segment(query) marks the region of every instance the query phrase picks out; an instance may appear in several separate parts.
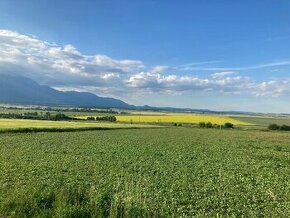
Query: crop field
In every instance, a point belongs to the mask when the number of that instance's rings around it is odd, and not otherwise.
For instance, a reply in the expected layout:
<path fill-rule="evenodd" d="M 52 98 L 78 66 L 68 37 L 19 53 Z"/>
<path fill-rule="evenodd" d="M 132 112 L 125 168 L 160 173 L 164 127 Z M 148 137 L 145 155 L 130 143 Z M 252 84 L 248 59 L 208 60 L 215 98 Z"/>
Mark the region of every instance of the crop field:
<path fill-rule="evenodd" d="M 223 124 L 227 122 L 230 122 L 236 125 L 251 125 L 251 123 L 239 120 L 225 116 L 211 115 L 202 115 L 198 114 L 194 115 L 184 115 L 186 114 L 179 115 L 175 114 L 176 115 L 144 115 L 136 116 L 138 115 L 124 116 L 115 116 L 117 117 L 117 121 L 124 122 L 128 122 L 139 123 L 137 122 L 146 123 L 188 123 L 197 124 L 200 122 L 210 122 L 214 124 Z"/>
<path fill-rule="evenodd" d="M 54 133 L 50 132 L 42 133 L 21 134 L 9 133 L 0 135 L 0 217 L 194 217 L 290 217 L 290 134 L 277 132 L 247 131 L 173 127 L 153 129 L 128 129 L 109 131 L 95 131 Z"/>
<path fill-rule="evenodd" d="M 243 125 L 248 126 L 252 125 L 251 123 L 247 122 L 237 119 L 226 116 L 212 115 L 208 115 L 192 114 L 194 115 L 185 114 L 169 113 L 171 114 L 157 115 L 151 115 L 145 114 L 135 115 L 117 115 L 116 117 L 118 122 L 135 123 L 178 123 L 197 124 L 200 122 L 210 122 L 214 124 L 223 124 L 227 122 L 230 122 L 236 125 Z M 88 116 L 76 116 L 76 118 L 82 119 L 86 120 Z"/>
<path fill-rule="evenodd" d="M 248 122 L 256 125 L 263 126 L 267 126 L 271 124 L 286 125 L 290 125 L 290 117 L 269 117 L 265 116 L 261 117 L 253 116 L 234 116 L 233 119 L 237 119 L 244 122 Z"/>
<path fill-rule="evenodd" d="M 149 127 L 153 127 L 155 126 L 145 125 L 137 125 L 112 123 L 108 123 L 102 122 L 103 123 L 95 122 L 83 122 L 61 121 L 49 121 L 39 120 L 17 119 L 0 119 L 0 130 L 11 129 L 32 128 L 59 128 L 63 129 L 68 128 L 86 128 L 91 127 L 110 128 L 134 128 L 138 127 L 142 128 Z"/>

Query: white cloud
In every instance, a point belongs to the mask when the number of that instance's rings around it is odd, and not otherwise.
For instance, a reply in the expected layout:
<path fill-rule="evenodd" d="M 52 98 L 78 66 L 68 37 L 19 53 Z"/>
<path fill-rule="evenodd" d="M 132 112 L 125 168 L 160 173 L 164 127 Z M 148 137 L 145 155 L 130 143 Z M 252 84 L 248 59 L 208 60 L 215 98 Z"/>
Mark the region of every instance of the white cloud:
<path fill-rule="evenodd" d="M 290 94 L 290 80 L 283 80 L 285 81 L 277 80 L 269 81 L 260 83 L 250 79 L 249 77 L 239 76 L 237 72 L 224 72 L 216 73 L 212 74 L 210 78 L 201 78 L 197 76 L 185 76 L 169 75 L 155 74 L 148 72 L 142 72 L 137 74 L 130 76 L 126 83 L 131 87 L 150 90 L 154 92 L 161 92 L 168 93 L 168 91 L 185 93 L 186 92 L 209 92 L 219 94 L 238 94 L 260 96 L 267 96 L 278 97 L 283 95 Z"/>
<path fill-rule="evenodd" d="M 238 72 L 228 71 L 225 71 L 221 72 L 212 74 L 212 77 L 215 78 L 223 78 L 221 77 L 236 75 L 237 73 Z"/>
<path fill-rule="evenodd" d="M 43 41 L 34 37 L 7 30 L 0 30 L 0 72 L 19 73 L 28 76 L 38 81 L 47 83 L 50 85 L 54 85 L 54 83 L 60 83 L 69 85 L 88 82 L 89 83 L 95 83 L 100 84 L 109 78 L 103 75 L 107 72 L 110 72 L 110 78 L 113 78 L 112 74 L 117 74 L 113 77 L 118 78 L 119 73 L 123 73 L 125 74 L 134 72 L 138 69 L 142 69 L 144 66 L 141 61 L 131 60 L 116 60 L 104 55 L 84 55 L 72 45 L 60 46 Z"/>
<path fill-rule="evenodd" d="M 221 61 L 213 61 L 194 63 L 188 65 L 184 65 L 183 68 L 160 65 L 149 67 L 139 60 L 117 60 L 102 54 L 88 55 L 83 54 L 72 45 L 61 46 L 41 40 L 35 37 L 7 30 L 0 30 L 0 72 L 5 73 L 17 73 L 32 78 L 38 82 L 56 87 L 63 90 L 85 90 L 94 92 L 98 94 L 103 94 L 118 97 L 118 95 L 134 95 L 158 92 L 173 95 L 186 93 L 207 92 L 221 94 L 237 94 L 257 96 L 272 96 L 277 97 L 290 94 L 290 79 L 278 79 L 258 82 L 248 77 L 240 75 L 238 71 L 285 65 L 289 65 L 290 61 L 285 61 L 240 68 L 204 68 L 198 66 L 216 63 L 221 63 Z M 190 69 L 204 69 L 217 71 L 216 72 L 204 78 L 196 75 L 185 75 L 180 72 L 180 69 L 184 69 L 186 73 Z"/>
<path fill-rule="evenodd" d="M 111 80 L 116 79 L 120 77 L 119 74 L 113 73 L 107 73 L 101 76 L 101 78 L 105 80 Z"/>
<path fill-rule="evenodd" d="M 171 67 L 162 65 L 156 65 L 158 66 L 154 66 L 150 71 L 152 73 L 164 73 L 168 71 L 173 70 Z"/>
<path fill-rule="evenodd" d="M 282 61 L 276 62 L 267 63 L 244 67 L 207 67 L 199 66 L 198 64 L 194 65 L 193 64 L 183 65 L 180 67 L 179 68 L 180 70 L 187 71 L 197 70 L 204 71 L 244 71 L 261 69 L 273 67 L 285 66 L 289 66 L 290 64 L 290 59 Z M 208 63 L 210 63 L 209 61 Z"/>

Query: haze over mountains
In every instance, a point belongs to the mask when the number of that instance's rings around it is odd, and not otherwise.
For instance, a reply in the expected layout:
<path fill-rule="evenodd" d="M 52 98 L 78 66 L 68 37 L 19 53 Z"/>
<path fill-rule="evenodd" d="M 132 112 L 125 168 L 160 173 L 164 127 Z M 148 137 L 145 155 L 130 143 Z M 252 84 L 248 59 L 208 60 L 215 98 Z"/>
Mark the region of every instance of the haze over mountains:
<path fill-rule="evenodd" d="M 15 75 L 1 74 L 0 87 L 0 103 L 33 104 L 38 105 L 61 106 L 75 106 L 88 107 L 111 108 L 133 108 L 134 106 L 128 104 L 120 100 L 112 98 L 100 97 L 91 93 L 85 92 L 68 91 L 66 92 L 56 90 L 48 86 L 40 85 L 31 79 L 21 76 Z"/>
<path fill-rule="evenodd" d="M 222 114 L 220 113 L 229 114 L 258 114 L 256 113 L 240 111 L 216 111 L 205 109 L 180 108 L 172 107 L 154 107 L 146 105 L 142 106 L 137 106 L 128 104 L 121 100 L 113 98 L 105 97 L 101 97 L 94 94 L 88 92 L 66 91 L 59 91 L 48 86 L 39 84 L 33 80 L 29 78 L 23 76 L 0 73 L 0 103 L 5 104 L 17 104 L 30 105 L 53 106 L 61 106 L 84 107 L 107 108 L 111 108 L 145 110 L 159 110 L 181 112 L 213 113 Z"/>
<path fill-rule="evenodd" d="M 0 103 L 9 104 L 37 105 L 48 106 L 62 106 L 85 107 L 108 108 L 132 109 L 151 110 L 181 111 L 202 112 L 214 112 L 209 110 L 203 109 L 178 108 L 170 107 L 152 107 L 147 105 L 141 106 L 137 106 L 128 104 L 118 99 L 105 97 L 100 97 L 94 94 L 86 92 L 68 91 L 59 91 L 48 86 L 39 84 L 33 80 L 29 78 L 20 75 L 0 74 L 1 79 L 0 82 Z"/>

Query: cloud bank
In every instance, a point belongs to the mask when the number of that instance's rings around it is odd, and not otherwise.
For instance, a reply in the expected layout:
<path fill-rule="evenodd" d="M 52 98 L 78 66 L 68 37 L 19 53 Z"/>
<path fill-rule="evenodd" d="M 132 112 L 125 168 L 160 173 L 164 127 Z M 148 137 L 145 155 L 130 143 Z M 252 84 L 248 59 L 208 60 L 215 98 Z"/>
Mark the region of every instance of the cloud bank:
<path fill-rule="evenodd" d="M 78 90 L 95 92 L 97 94 L 114 96 L 130 94 L 131 95 L 143 93 L 161 93 L 169 95 L 177 95 L 187 93 L 211 93 L 235 95 L 267 96 L 276 97 L 289 95 L 290 91 L 290 79 L 280 79 L 260 81 L 256 81 L 248 77 L 239 75 L 239 71 L 245 70 L 270 67 L 290 64 L 288 61 L 259 65 L 251 67 L 237 68 L 205 68 L 215 72 L 205 78 L 189 73 L 189 70 L 204 70 L 203 63 L 214 63 L 218 61 L 210 62 L 195 63 L 178 67 L 173 67 L 161 65 L 153 66 L 149 66 L 138 60 L 117 60 L 102 54 L 89 55 L 83 54 L 72 45 L 67 45 L 61 46 L 41 40 L 33 36 L 18 33 L 18 32 L 6 30 L 0 30 L 0 73 L 5 73 L 18 74 L 29 77 L 40 83 L 52 86 L 64 90 Z"/>

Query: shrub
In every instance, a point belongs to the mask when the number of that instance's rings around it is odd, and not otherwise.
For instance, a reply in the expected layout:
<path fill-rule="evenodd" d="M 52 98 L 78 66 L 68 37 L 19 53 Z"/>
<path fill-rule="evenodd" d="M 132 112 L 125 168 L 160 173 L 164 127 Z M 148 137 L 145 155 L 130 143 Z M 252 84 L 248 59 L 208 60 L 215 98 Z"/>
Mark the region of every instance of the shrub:
<path fill-rule="evenodd" d="M 213 126 L 214 125 L 210 122 L 207 122 L 205 125 L 206 128 L 212 128 Z"/>
<path fill-rule="evenodd" d="M 233 128 L 234 126 L 235 125 L 229 122 L 227 122 L 224 124 L 224 128 Z"/>
<path fill-rule="evenodd" d="M 206 123 L 204 122 L 200 122 L 199 125 L 199 127 L 204 128 L 206 127 Z"/>
<path fill-rule="evenodd" d="M 116 122 L 117 120 L 115 116 L 105 116 L 101 117 L 96 117 L 96 120 L 99 121 L 103 121 Z"/>
<path fill-rule="evenodd" d="M 50 119 L 58 121 L 61 120 L 70 120 L 72 119 L 64 114 L 60 113 L 56 114 L 53 118 Z"/>
<path fill-rule="evenodd" d="M 87 117 L 87 120 L 94 121 L 95 121 L 95 117 Z"/>
<path fill-rule="evenodd" d="M 277 130 L 286 131 L 290 131 L 290 126 L 286 125 L 282 125 L 280 126 L 276 124 L 270 124 L 268 127 L 269 130 Z"/>
<path fill-rule="evenodd" d="M 214 124 L 213 127 L 216 128 L 220 129 L 222 126 L 218 124 Z"/>
<path fill-rule="evenodd" d="M 290 126 L 286 125 L 282 125 L 281 127 L 280 125 L 280 130 L 285 131 L 290 131 Z"/>
<path fill-rule="evenodd" d="M 270 124 L 268 127 L 269 130 L 278 130 L 281 128 L 276 124 Z"/>

